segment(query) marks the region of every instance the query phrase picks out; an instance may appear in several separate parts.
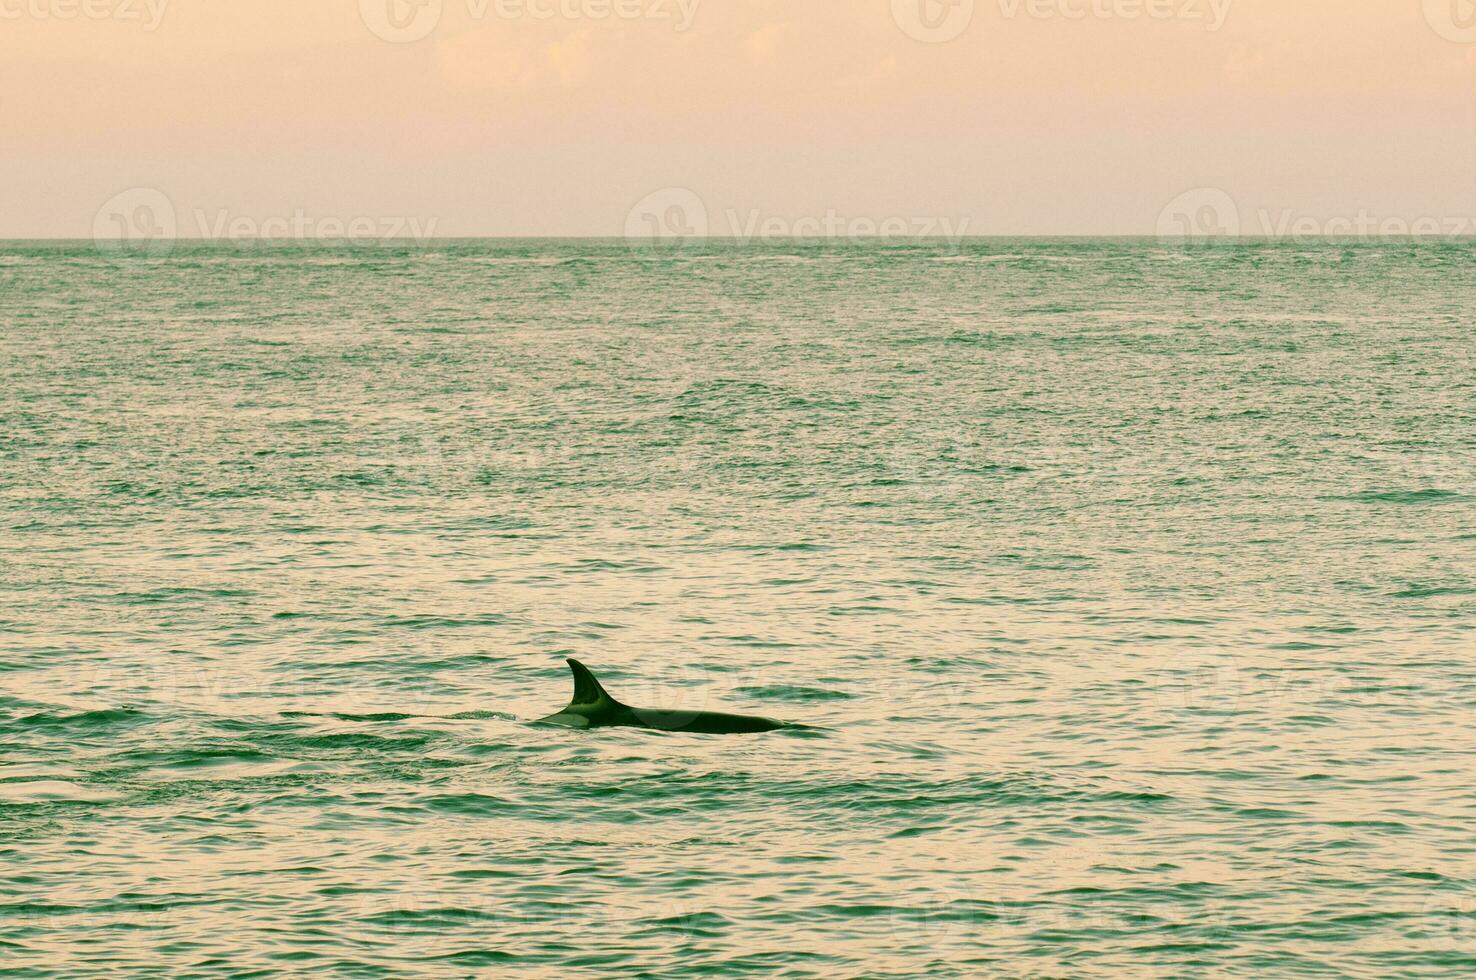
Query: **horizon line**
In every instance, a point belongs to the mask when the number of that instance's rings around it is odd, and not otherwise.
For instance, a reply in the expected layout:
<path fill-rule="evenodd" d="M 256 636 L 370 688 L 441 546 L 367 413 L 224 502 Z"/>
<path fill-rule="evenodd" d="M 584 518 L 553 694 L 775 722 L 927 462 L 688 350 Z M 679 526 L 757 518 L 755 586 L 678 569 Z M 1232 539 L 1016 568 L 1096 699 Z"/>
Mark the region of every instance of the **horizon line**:
<path fill-rule="evenodd" d="M 778 242 L 826 243 L 831 242 L 948 242 L 1006 240 L 1116 239 L 1161 241 L 1167 244 L 1204 244 L 1264 241 L 1314 240 L 1335 241 L 1476 241 L 1476 231 L 1453 235 L 1437 233 L 1358 234 L 1354 233 L 1256 234 L 1197 236 L 1164 236 L 1151 233 L 1109 233 L 1069 232 L 1065 233 L 1003 233 L 948 235 L 698 235 L 663 238 L 637 237 L 604 234 L 598 235 L 552 234 L 369 237 L 365 236 L 238 237 L 166 236 L 145 239 L 56 236 L 0 237 L 0 244 L 40 242 L 53 243 L 105 244 L 138 242 L 141 249 L 148 242 L 216 244 L 371 244 L 490 241 L 578 241 L 623 242 L 635 246 L 669 246 L 695 242 L 749 243 Z"/>

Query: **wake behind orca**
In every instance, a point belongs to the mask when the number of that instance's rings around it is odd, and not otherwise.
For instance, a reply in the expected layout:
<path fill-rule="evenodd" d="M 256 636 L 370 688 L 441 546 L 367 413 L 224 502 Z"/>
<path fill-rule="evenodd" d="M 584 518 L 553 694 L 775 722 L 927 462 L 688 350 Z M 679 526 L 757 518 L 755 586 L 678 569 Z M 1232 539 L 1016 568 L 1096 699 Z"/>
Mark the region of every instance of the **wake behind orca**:
<path fill-rule="evenodd" d="M 711 734 L 757 733 L 783 729 L 807 727 L 761 717 L 709 712 L 632 708 L 610 697 L 587 667 L 570 658 L 567 662 L 573 673 L 575 688 L 571 703 L 562 711 L 541 719 L 536 722 L 581 729 L 604 727 L 632 727 L 665 731 Z"/>

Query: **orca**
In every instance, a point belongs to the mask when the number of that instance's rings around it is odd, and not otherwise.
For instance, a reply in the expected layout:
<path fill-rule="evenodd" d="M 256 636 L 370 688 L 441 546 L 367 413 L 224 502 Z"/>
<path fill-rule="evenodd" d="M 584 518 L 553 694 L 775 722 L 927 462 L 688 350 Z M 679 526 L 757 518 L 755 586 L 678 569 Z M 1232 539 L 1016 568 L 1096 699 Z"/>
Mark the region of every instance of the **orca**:
<path fill-rule="evenodd" d="M 806 727 L 761 717 L 711 712 L 632 708 L 612 698 L 591 672 L 577 660 L 567 659 L 575 684 L 573 697 L 568 707 L 557 713 L 538 720 L 536 724 L 550 724 L 579 729 L 610 727 L 630 727 L 673 732 L 712 734 L 756 733 L 784 729 Z"/>

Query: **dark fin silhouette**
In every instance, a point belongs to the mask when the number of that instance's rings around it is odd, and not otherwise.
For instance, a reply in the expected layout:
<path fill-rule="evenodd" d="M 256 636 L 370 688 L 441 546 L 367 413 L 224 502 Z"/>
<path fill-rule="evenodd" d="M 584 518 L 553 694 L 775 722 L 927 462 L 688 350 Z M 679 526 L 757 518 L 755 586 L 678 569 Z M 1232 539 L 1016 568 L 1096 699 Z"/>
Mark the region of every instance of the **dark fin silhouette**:
<path fill-rule="evenodd" d="M 603 688 L 597 679 L 583 664 L 573 659 L 568 659 L 567 662 L 574 676 L 575 688 L 573 697 L 569 707 L 598 704 L 602 702 L 619 705 Z"/>

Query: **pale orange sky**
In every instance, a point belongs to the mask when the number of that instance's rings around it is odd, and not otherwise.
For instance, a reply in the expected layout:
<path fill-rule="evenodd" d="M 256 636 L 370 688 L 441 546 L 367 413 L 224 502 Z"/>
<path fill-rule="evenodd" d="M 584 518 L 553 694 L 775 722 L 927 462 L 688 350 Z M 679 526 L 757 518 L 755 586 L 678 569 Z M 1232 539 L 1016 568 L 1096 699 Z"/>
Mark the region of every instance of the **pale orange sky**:
<path fill-rule="evenodd" d="M 683 188 L 700 201 L 714 235 L 759 218 L 790 228 L 799 218 L 942 219 L 973 234 L 1152 234 L 1165 206 L 1187 189 L 1216 187 L 1235 202 L 1247 231 L 1258 231 L 1259 213 L 1476 220 L 1476 9 L 1470 0 L 972 0 L 830 0 L 415 0 L 208 0 L 0 0 L 0 174 L 5 180 L 0 237 L 87 237 L 107 201 L 135 187 L 155 190 L 174 207 L 180 236 L 208 234 L 223 218 L 249 225 L 294 217 L 417 221 L 441 235 L 621 235 L 636 202 L 663 188 Z"/>

